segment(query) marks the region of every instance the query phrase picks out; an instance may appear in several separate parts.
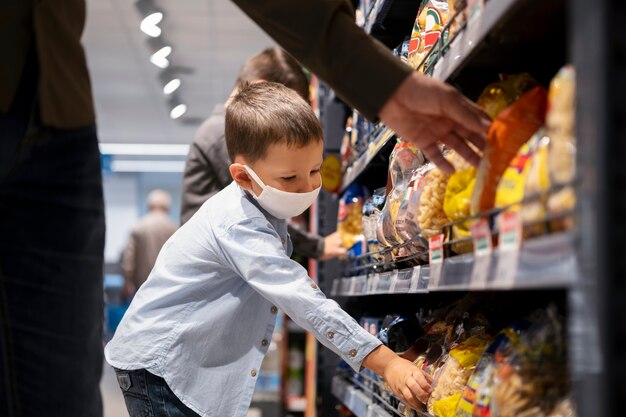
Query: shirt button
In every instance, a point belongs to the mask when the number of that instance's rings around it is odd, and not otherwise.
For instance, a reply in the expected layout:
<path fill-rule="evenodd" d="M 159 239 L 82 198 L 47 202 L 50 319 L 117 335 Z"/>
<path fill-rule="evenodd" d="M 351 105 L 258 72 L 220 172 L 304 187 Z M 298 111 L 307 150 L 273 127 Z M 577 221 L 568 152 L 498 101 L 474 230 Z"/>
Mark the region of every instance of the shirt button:
<path fill-rule="evenodd" d="M 276 306 L 272 306 L 271 308 L 271 312 L 272 314 L 276 314 L 278 312 L 278 308 Z"/>
<path fill-rule="evenodd" d="M 286 243 L 285 239 L 282 239 L 281 237 L 281 242 L 284 246 L 285 245 L 285 241 Z"/>
<path fill-rule="evenodd" d="M 350 350 L 348 354 L 349 354 L 350 357 L 355 357 L 357 355 L 357 351 L 355 349 L 351 349 L 353 350 Z"/>
<path fill-rule="evenodd" d="M 327 337 L 328 339 L 332 339 L 334 336 L 334 332 L 330 331 L 328 332 L 327 333 Z"/>
<path fill-rule="evenodd" d="M 319 287 L 314 283 L 312 285 L 311 283 L 311 288 L 316 289 Z"/>
<path fill-rule="evenodd" d="M 252 369 L 250 374 L 251 374 L 252 377 L 256 377 L 257 373 L 256 369 Z"/>
<path fill-rule="evenodd" d="M 269 344 L 267 339 L 263 339 L 261 342 L 261 345 L 264 347 L 268 346 L 268 344 Z"/>

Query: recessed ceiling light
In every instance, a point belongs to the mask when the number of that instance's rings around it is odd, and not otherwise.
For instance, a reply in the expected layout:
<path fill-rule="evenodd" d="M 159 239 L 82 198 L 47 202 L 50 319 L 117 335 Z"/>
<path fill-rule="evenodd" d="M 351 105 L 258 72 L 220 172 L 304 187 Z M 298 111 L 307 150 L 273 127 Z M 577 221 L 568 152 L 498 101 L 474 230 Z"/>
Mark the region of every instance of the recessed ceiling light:
<path fill-rule="evenodd" d="M 141 31 L 142 31 L 149 36 L 153 37 L 157 37 L 161 35 L 161 29 L 156 25 L 161 22 L 163 18 L 163 13 L 159 12 L 154 12 L 147 16 L 141 21 L 140 26 Z"/>
<path fill-rule="evenodd" d="M 152 63 L 160 68 L 167 68 L 170 64 L 167 58 L 172 52 L 172 47 L 168 46 L 164 46 L 153 54 L 150 58 L 150 60 Z"/>
<path fill-rule="evenodd" d="M 166 84 L 163 88 L 163 93 L 167 95 L 171 94 L 179 88 L 181 84 L 181 80 L 178 78 L 174 78 Z"/>
<path fill-rule="evenodd" d="M 187 110 L 187 106 L 184 104 L 180 104 L 176 106 L 170 111 L 170 117 L 173 119 L 177 119 L 181 117 Z"/>

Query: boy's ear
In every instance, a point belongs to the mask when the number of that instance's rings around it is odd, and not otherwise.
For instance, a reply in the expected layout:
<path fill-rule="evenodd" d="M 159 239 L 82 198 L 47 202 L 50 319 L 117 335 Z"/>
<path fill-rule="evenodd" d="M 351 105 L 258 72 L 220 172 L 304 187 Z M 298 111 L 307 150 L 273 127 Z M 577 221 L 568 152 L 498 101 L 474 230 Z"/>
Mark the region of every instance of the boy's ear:
<path fill-rule="evenodd" d="M 248 190 L 252 190 L 252 181 L 248 173 L 242 164 L 238 163 L 234 163 L 230 165 L 229 170 L 232 178 L 238 185 L 244 189 Z"/>

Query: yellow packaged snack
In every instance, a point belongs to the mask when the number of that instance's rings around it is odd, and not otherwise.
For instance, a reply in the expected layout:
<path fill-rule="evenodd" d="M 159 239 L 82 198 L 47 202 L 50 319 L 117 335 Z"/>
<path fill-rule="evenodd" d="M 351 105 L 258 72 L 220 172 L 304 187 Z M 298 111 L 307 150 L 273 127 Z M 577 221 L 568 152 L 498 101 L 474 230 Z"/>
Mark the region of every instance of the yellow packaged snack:
<path fill-rule="evenodd" d="M 411 67 L 416 69 L 430 49 L 434 47 L 438 40 L 448 20 L 448 2 L 439 0 L 427 0 L 421 8 L 414 25 L 409 45 L 408 62 Z"/>
<path fill-rule="evenodd" d="M 438 417 L 454 417 L 456 410 L 458 404 L 461 398 L 461 394 L 460 392 L 451 396 L 441 399 L 434 403 L 433 408 L 434 415 Z"/>
<path fill-rule="evenodd" d="M 430 413 L 435 413 L 434 404 L 445 398 L 458 394 L 458 398 L 451 411 L 453 416 L 457 405 L 461 397 L 462 392 L 488 343 L 485 337 L 476 336 L 472 336 L 465 341 L 457 345 L 450 350 L 449 357 L 438 376 L 433 387 L 433 391 L 428 401 L 427 407 Z"/>
<path fill-rule="evenodd" d="M 471 198 L 476 179 L 476 169 L 472 167 L 456 171 L 450 178 L 447 185 L 444 203 L 444 211 L 450 222 L 452 222 L 466 218 L 470 215 L 470 210 Z M 463 223 L 457 224 L 452 227 L 452 240 L 458 240 L 470 237 L 469 226 L 468 222 Z M 451 248 L 455 252 L 459 254 L 470 252 L 472 249 L 472 242 L 453 244 Z"/>
<path fill-rule="evenodd" d="M 483 109 L 491 118 L 495 118 L 500 112 L 520 98 L 522 94 L 539 85 L 537 81 L 528 73 L 523 73 L 514 75 L 500 74 L 500 81 L 489 84 L 482 92 L 477 101 L 477 105 Z"/>
<path fill-rule="evenodd" d="M 495 206 L 499 208 L 504 207 L 521 202 L 524 198 L 526 187 L 526 182 L 530 169 L 532 159 L 539 144 L 540 134 L 534 134 L 520 149 L 503 174 L 496 191 L 496 195 Z M 514 206 L 513 210 L 519 210 L 519 206 Z"/>
<path fill-rule="evenodd" d="M 575 75 L 573 66 L 569 65 L 562 68 L 551 82 L 548 95 L 548 111 L 546 117 L 547 134 L 550 138 L 550 149 L 548 159 L 550 177 L 552 184 L 566 184 L 574 180 L 575 172 L 575 160 L 576 148 L 574 132 L 575 102 Z M 567 187 L 556 192 L 549 197 L 548 208 L 551 213 L 561 213 L 573 210 L 576 201 L 573 187 Z M 574 220 L 570 217 L 553 224 L 558 229 L 572 229 Z"/>

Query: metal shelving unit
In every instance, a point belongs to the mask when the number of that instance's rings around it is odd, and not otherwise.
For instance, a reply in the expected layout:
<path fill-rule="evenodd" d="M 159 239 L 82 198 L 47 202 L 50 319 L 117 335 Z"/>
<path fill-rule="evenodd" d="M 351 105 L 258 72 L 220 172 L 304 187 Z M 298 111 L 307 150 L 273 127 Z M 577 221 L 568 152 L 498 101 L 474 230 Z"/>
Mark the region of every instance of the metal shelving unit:
<path fill-rule="evenodd" d="M 583 0 L 489 0 L 481 16 L 466 24 L 463 30 L 440 49 L 444 53 L 426 72 L 434 77 L 452 83 L 472 100 L 500 72 L 529 72 L 545 85 L 561 66 L 569 62 L 576 67 L 577 87 L 576 131 L 577 137 L 577 206 L 574 215 L 577 229 L 572 232 L 548 235 L 524 241 L 520 252 L 519 263 L 512 280 L 502 283 L 494 272 L 498 262 L 498 249 L 493 250 L 487 275 L 477 283 L 471 271 L 476 260 L 472 253 L 444 259 L 438 283 L 432 283 L 429 265 L 409 265 L 386 261 L 364 270 L 349 270 L 334 262 L 319 265 L 318 275 L 320 287 L 354 315 L 359 314 L 365 299 L 370 306 L 390 297 L 398 303 L 407 303 L 407 297 L 415 297 L 416 302 L 458 291 L 484 291 L 514 297 L 516 292 L 546 297 L 565 297 L 567 309 L 570 376 L 579 417 L 620 416 L 618 399 L 626 398 L 626 385 L 620 380 L 626 369 L 624 348 L 626 341 L 626 262 L 621 250 L 626 227 L 623 215 L 626 210 L 626 170 L 622 167 L 625 153 L 626 109 L 623 103 L 626 84 L 621 78 L 626 70 L 626 35 L 620 28 L 626 13 L 626 2 L 599 0 L 591 3 Z M 387 399 L 376 398 L 378 391 L 354 376 L 337 374 L 338 359 L 322 348 L 318 354 L 318 416 L 335 416 L 333 394 L 357 415 L 399 416 Z M 335 231 L 336 198 L 324 195 L 319 204 L 319 230 L 321 234 Z M 355 180 L 363 181 L 374 154 L 364 155 L 343 180 L 342 191 Z"/>

